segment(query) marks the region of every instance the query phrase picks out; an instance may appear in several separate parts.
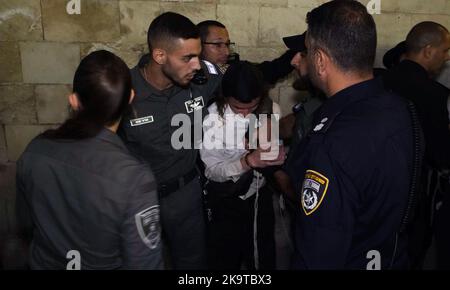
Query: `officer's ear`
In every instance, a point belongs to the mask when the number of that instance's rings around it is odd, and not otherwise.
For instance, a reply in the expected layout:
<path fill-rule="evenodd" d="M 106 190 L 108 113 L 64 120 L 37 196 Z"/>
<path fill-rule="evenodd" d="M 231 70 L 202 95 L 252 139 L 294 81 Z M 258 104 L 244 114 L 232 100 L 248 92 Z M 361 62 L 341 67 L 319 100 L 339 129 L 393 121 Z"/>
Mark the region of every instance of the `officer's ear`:
<path fill-rule="evenodd" d="M 315 49 L 313 60 L 315 64 L 316 72 L 318 75 L 318 76 L 322 77 L 324 75 L 328 65 L 331 59 L 330 58 L 322 49 L 317 49 L 316 51 Z"/>
<path fill-rule="evenodd" d="M 299 66 L 300 62 L 302 59 L 301 53 L 299 52 L 297 52 L 293 57 L 290 62 L 291 66 L 294 66 L 292 67 L 297 68 Z"/>
<path fill-rule="evenodd" d="M 131 104 L 135 96 L 135 91 L 132 89 L 130 94 L 129 103 L 130 104 Z"/>
<path fill-rule="evenodd" d="M 74 93 L 73 93 L 68 96 L 69 103 L 71 107 L 74 111 L 77 111 L 81 108 L 80 103 L 76 94 Z"/>
<path fill-rule="evenodd" d="M 162 65 L 166 63 L 167 56 L 167 52 L 163 49 L 159 48 L 156 48 L 152 50 L 152 57 L 155 62 L 160 65 Z"/>

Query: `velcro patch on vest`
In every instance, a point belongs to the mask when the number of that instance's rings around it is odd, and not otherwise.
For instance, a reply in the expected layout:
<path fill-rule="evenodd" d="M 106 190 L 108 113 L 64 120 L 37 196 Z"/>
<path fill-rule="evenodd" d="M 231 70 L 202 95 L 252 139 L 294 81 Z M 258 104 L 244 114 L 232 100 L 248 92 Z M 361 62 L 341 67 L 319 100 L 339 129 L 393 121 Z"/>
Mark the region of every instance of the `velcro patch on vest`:
<path fill-rule="evenodd" d="M 198 97 L 193 99 L 194 100 L 189 100 L 185 102 L 185 105 L 187 113 L 192 113 L 193 111 L 202 109 L 204 106 L 204 101 L 202 96 Z"/>
<path fill-rule="evenodd" d="M 130 120 L 130 124 L 132 127 L 137 126 L 148 124 L 154 122 L 154 119 L 152 115 L 140 118 Z"/>
<path fill-rule="evenodd" d="M 305 176 L 301 191 L 301 205 L 306 215 L 308 216 L 318 209 L 322 202 L 327 192 L 329 181 L 325 176 L 315 171 L 311 170 L 306 170 Z"/>

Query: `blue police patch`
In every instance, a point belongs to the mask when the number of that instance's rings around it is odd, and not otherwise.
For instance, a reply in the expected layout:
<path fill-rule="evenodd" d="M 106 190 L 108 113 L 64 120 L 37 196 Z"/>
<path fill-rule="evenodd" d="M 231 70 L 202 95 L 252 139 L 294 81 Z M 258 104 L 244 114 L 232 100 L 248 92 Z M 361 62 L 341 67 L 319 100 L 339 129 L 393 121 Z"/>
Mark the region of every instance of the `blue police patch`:
<path fill-rule="evenodd" d="M 301 203 L 303 210 L 307 216 L 311 214 L 318 209 L 322 202 L 327 192 L 329 181 L 325 176 L 315 171 L 311 170 L 306 170 L 305 176 L 301 191 Z"/>

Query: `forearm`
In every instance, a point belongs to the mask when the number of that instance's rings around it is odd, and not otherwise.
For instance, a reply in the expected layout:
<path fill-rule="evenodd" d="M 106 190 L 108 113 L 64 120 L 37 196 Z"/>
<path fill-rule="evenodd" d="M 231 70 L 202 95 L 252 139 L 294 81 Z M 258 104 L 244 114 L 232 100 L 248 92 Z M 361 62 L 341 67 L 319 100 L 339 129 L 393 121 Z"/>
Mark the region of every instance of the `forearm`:
<path fill-rule="evenodd" d="M 202 159 L 205 164 L 205 175 L 207 178 L 217 182 L 224 182 L 230 180 L 236 181 L 242 174 L 246 172 L 250 169 L 243 160 L 244 157 L 237 158 L 230 160 L 222 160 L 207 158 L 204 159 L 204 156 L 202 156 Z"/>

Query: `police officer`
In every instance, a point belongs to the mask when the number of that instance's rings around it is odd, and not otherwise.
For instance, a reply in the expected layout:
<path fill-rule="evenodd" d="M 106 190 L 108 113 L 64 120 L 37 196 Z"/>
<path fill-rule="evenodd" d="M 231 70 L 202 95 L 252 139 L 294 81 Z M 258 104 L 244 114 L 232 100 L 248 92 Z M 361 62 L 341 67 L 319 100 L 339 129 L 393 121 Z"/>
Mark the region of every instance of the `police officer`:
<path fill-rule="evenodd" d="M 230 41 L 228 30 L 225 25 L 215 20 L 206 20 L 196 24 L 199 29 L 202 45 L 201 57 L 219 67 L 220 71 L 224 73 L 228 67 L 229 64 L 234 61 L 239 61 L 239 55 L 233 51 L 234 43 Z M 292 50 L 288 50 L 277 58 L 271 61 L 266 61 L 257 64 L 258 69 L 262 72 L 265 83 L 273 85 L 282 78 L 287 76 L 292 70 L 293 68 L 289 63 L 296 52 Z"/>
<path fill-rule="evenodd" d="M 201 138 L 202 113 L 206 113 L 206 105 L 220 82 L 220 74 L 212 63 L 202 63 L 209 75 L 206 83 L 199 85 L 191 82 L 195 74 L 201 67 L 200 58 L 201 45 L 197 27 L 187 18 L 179 14 L 167 12 L 154 19 L 150 25 L 148 32 L 148 42 L 150 54 L 148 61 L 141 61 L 141 66 L 134 67 L 131 71 L 136 97 L 132 104 L 130 113 L 121 123 L 120 134 L 129 149 L 148 163 L 156 175 L 160 197 L 163 234 L 166 239 L 170 261 L 175 269 L 201 269 L 206 267 L 205 226 L 202 199 L 202 191 L 195 165 L 198 152 L 193 146 L 200 140 L 191 141 L 191 137 Z M 196 136 L 191 128 L 197 125 L 200 133 Z M 183 128 L 188 130 L 183 136 Z"/>
<path fill-rule="evenodd" d="M 306 31 L 303 34 L 291 36 L 283 38 L 285 45 L 291 50 L 296 52 L 291 61 L 291 65 L 293 66 L 299 77 L 294 84 L 294 88 L 301 90 L 306 90 L 308 94 L 303 101 L 295 105 L 292 110 L 295 117 L 295 121 L 293 131 L 291 144 L 292 148 L 297 147 L 300 141 L 311 129 L 314 112 L 321 106 L 325 99 L 325 96 L 316 88 L 312 85 L 307 69 L 306 57 L 307 53 L 305 43 Z"/>
<path fill-rule="evenodd" d="M 326 98 L 317 88 L 312 85 L 310 78 L 308 74 L 306 59 L 307 51 L 305 44 L 306 31 L 302 34 L 282 38 L 285 44 L 290 50 L 296 52 L 290 63 L 297 73 L 298 78 L 293 85 L 294 89 L 301 91 L 307 91 L 308 93 L 302 101 L 293 106 L 292 113 L 284 117 L 280 121 L 280 131 L 284 131 L 283 137 L 289 140 L 289 153 L 284 167 L 289 166 L 289 162 L 296 161 L 295 155 L 302 152 L 295 152 L 300 142 L 307 134 L 311 130 L 314 114 L 322 104 Z M 280 187 L 289 201 L 295 202 L 295 196 L 289 178 L 284 170 L 278 170 L 275 174 Z"/>
<path fill-rule="evenodd" d="M 293 267 L 299 269 L 369 269 L 402 268 L 407 267 L 406 238 L 399 234 L 409 195 L 410 171 L 413 162 L 412 123 L 406 103 L 399 97 L 384 91 L 382 84 L 373 78 L 373 65 L 376 49 L 376 30 L 374 21 L 362 4 L 356 1 L 330 1 L 312 10 L 307 16 L 308 28 L 306 43 L 308 71 L 314 85 L 321 89 L 328 98 L 316 115 L 312 131 L 302 141 L 298 152 L 302 152 L 288 169 L 298 197 L 298 207 L 296 211 L 295 232 L 296 255 Z"/>
<path fill-rule="evenodd" d="M 132 157 L 119 137 L 115 134 L 121 117 L 132 97 L 132 85 L 128 67 L 121 59 L 107 51 L 96 51 L 84 58 L 76 71 L 73 86 L 73 94 L 68 97 L 74 114 L 57 129 L 47 131 L 33 140 L 22 155 L 17 164 L 17 209 L 19 224 L 23 234 L 31 240 L 30 265 L 31 269 L 162 269 L 160 234 L 159 209 L 154 178 L 148 166 Z"/>

